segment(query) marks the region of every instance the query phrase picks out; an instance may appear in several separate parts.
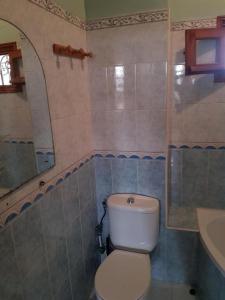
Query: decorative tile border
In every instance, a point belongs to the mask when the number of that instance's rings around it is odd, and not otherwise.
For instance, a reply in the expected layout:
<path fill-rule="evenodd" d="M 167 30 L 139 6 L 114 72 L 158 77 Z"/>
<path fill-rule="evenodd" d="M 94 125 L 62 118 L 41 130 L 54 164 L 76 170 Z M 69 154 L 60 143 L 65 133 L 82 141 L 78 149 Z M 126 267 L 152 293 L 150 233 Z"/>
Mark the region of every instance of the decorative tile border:
<path fill-rule="evenodd" d="M 105 18 L 104 18 L 88 21 L 86 24 L 86 30 L 90 31 L 91 30 L 96 30 L 100 29 L 117 27 L 124 26 L 140 24 L 147 23 L 165 21 L 169 20 L 168 19 L 168 11 L 166 10 L 157 10 L 155 11 L 142 12 L 128 15 Z"/>
<path fill-rule="evenodd" d="M 11 140 L 6 140 L 2 141 L 5 143 L 12 144 L 33 144 L 33 141 L 31 140 L 19 140 L 13 139 Z"/>
<path fill-rule="evenodd" d="M 76 16 L 74 16 L 67 11 L 65 10 L 53 0 L 27 0 L 30 2 L 37 5 L 38 6 L 59 17 L 72 24 L 76 26 L 81 29 L 85 30 L 86 24 L 85 26 L 85 22 L 78 17 Z"/>
<path fill-rule="evenodd" d="M 10 207 L 6 206 L 8 207 L 0 213 L 0 228 L 5 226 L 6 225 L 21 213 L 27 208 L 38 201 L 44 195 L 48 192 L 52 190 L 53 188 L 61 183 L 73 173 L 77 172 L 80 168 L 90 161 L 94 156 L 92 152 L 80 160 L 51 179 L 41 188 L 39 188 L 27 195 L 21 199 L 18 199 L 16 203 L 15 203 Z"/>
<path fill-rule="evenodd" d="M 131 159 L 157 160 L 161 161 L 165 159 L 165 155 L 162 153 L 126 152 L 99 151 L 94 151 L 83 158 L 48 181 L 43 187 L 36 190 L 32 192 L 28 195 L 21 199 L 20 199 L 10 207 L 7 207 L 0 215 L 0 229 L 2 228 L 28 208 L 42 198 L 42 196 L 49 192 L 56 186 L 60 184 L 73 173 L 77 172 L 79 169 L 94 158 L 108 158 Z"/>
<path fill-rule="evenodd" d="M 168 10 L 158 10 L 145 12 L 141 12 L 133 14 L 115 17 L 103 18 L 85 22 L 78 17 L 73 15 L 64 9 L 53 0 L 27 0 L 30 2 L 38 6 L 59 17 L 83 30 L 95 30 L 99 29 L 115 27 L 131 25 L 146 23 L 154 22 L 167 21 L 168 19 Z"/>
<path fill-rule="evenodd" d="M 225 150 L 225 146 L 224 144 L 220 144 L 204 145 L 199 144 L 193 145 L 195 144 L 189 145 L 185 144 L 177 145 L 172 144 L 168 146 L 170 147 L 168 148 L 173 149 L 186 149 L 199 150 L 197 149 L 202 150 Z"/>
<path fill-rule="evenodd" d="M 207 28 L 215 28 L 216 26 L 216 18 L 211 18 L 209 19 L 192 20 L 186 21 L 173 22 L 171 25 L 171 30 L 174 31 L 181 31 L 189 29 Z"/>
<path fill-rule="evenodd" d="M 165 160 L 165 156 L 164 153 L 158 152 L 151 153 L 147 152 L 138 152 L 120 151 L 111 151 L 103 150 L 101 151 L 95 151 L 94 157 L 103 158 L 114 158 L 133 159 L 138 159 L 155 160 L 153 159 L 160 160 Z"/>

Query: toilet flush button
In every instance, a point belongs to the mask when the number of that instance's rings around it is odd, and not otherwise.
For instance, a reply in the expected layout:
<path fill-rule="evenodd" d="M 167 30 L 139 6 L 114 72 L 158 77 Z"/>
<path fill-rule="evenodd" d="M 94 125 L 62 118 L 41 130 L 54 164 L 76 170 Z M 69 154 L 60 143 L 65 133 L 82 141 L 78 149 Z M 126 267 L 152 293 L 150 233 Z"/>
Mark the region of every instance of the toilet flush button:
<path fill-rule="evenodd" d="M 127 200 L 127 203 L 131 205 L 134 204 L 135 201 L 133 197 L 129 197 Z"/>

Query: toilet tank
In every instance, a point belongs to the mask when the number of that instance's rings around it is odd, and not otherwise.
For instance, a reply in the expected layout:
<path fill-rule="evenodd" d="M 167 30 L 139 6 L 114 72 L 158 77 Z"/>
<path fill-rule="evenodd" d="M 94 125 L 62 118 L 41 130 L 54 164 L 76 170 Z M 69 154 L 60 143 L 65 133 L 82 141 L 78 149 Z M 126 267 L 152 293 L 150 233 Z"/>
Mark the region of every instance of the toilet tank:
<path fill-rule="evenodd" d="M 159 201 L 155 198 L 134 194 L 114 194 L 109 197 L 107 202 L 109 217 L 110 237 L 112 242 L 115 247 L 125 249 L 132 249 L 141 252 L 149 252 L 153 250 L 157 243 L 159 234 Z"/>

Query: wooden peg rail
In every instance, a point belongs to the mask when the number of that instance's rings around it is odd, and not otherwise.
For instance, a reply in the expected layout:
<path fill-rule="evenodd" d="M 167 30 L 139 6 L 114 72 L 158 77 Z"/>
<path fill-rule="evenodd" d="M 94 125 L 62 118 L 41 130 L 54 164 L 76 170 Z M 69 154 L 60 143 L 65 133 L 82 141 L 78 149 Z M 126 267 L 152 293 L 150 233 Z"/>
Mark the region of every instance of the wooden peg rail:
<path fill-rule="evenodd" d="M 82 48 L 80 49 L 75 49 L 70 46 L 64 46 L 57 44 L 53 44 L 53 52 L 57 55 L 64 56 L 81 59 L 82 60 L 86 57 L 93 57 L 92 53 L 90 52 L 85 52 Z"/>

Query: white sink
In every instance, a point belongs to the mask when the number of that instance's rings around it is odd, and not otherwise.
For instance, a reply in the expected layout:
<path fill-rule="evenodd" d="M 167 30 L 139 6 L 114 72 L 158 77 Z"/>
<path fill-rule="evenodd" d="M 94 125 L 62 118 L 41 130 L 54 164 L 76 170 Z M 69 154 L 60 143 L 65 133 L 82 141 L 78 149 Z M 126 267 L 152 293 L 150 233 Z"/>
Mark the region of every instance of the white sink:
<path fill-rule="evenodd" d="M 198 208 L 197 211 L 198 222 L 201 239 L 209 254 L 219 268 L 225 276 L 225 210 L 206 209 L 202 208 Z"/>

